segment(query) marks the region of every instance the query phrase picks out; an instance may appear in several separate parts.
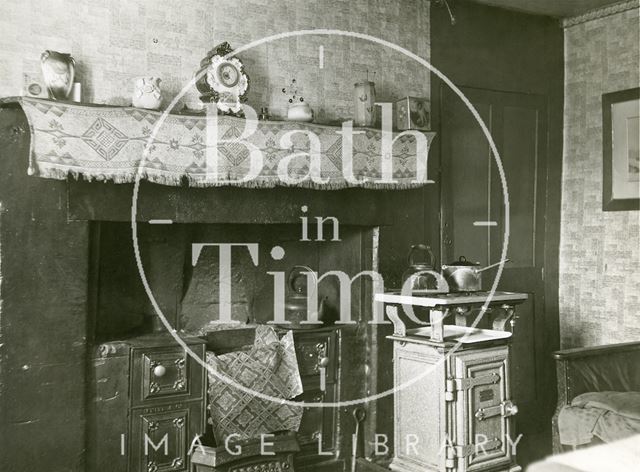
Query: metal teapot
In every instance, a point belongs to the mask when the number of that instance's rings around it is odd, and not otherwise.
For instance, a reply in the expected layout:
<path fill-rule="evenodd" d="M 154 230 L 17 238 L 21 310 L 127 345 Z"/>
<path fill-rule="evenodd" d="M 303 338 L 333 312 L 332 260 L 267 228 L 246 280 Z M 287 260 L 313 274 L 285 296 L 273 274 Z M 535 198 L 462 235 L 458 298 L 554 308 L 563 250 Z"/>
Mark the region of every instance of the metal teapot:
<path fill-rule="evenodd" d="M 290 329 L 311 329 L 316 328 L 321 325 L 317 323 L 301 323 L 308 320 L 308 305 L 307 296 L 308 290 L 317 290 L 318 282 L 314 271 L 309 267 L 300 265 L 296 265 L 289 272 L 287 287 L 288 293 L 284 303 L 285 319 L 288 323 L 281 326 Z M 324 324 L 328 321 L 327 318 L 326 296 L 319 301 L 317 319 Z M 308 287 L 309 280 L 313 280 L 314 287 Z M 307 273 L 311 273 L 312 277 L 308 278 Z"/>
<path fill-rule="evenodd" d="M 429 290 L 436 291 L 441 288 L 438 282 L 438 275 L 435 271 L 434 267 L 435 259 L 430 246 L 422 244 L 412 245 L 407 258 L 409 267 L 404 272 L 402 276 L 402 285 L 404 289 L 411 292 Z M 420 260 L 417 256 L 422 253 L 424 257 Z M 408 285 L 405 289 L 405 283 L 410 280 Z"/>

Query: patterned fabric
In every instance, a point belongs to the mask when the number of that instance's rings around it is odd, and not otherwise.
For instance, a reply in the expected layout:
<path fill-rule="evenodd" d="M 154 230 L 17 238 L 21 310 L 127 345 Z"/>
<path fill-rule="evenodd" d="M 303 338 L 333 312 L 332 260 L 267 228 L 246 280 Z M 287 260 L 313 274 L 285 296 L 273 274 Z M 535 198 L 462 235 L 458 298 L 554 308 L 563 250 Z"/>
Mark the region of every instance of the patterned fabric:
<path fill-rule="evenodd" d="M 296 357 L 292 332 L 290 330 L 280 341 L 272 327 L 261 325 L 256 328 L 255 344 L 249 352 L 237 352 L 216 356 L 212 352 L 207 352 L 207 364 L 218 373 L 235 383 L 259 393 L 288 400 L 300 395 L 303 391 Z M 304 407 L 287 405 L 259 398 L 252 394 L 241 390 L 235 385 L 209 372 L 209 408 L 215 439 L 219 445 L 231 434 L 239 435 L 236 439 L 247 439 L 278 431 L 295 431 L 299 429 Z"/>
<path fill-rule="evenodd" d="M 420 186 L 426 182 L 417 183 L 416 137 L 408 135 L 399 136 L 392 150 L 392 182 L 382 182 L 381 130 L 355 129 L 353 139 L 353 179 L 346 179 L 343 170 L 343 148 L 340 128 L 306 123 L 261 121 L 253 132 L 245 131 L 247 120 L 228 116 L 217 116 L 217 127 L 207 126 L 214 120 L 203 115 L 172 114 L 127 107 L 91 106 L 26 97 L 0 100 L 4 102 L 17 101 L 24 108 L 31 130 L 30 173 L 46 178 L 65 179 L 70 175 L 87 179 L 111 180 L 117 183 L 133 182 L 137 173 L 144 179 L 166 185 L 181 185 L 185 179 L 190 185 L 200 187 L 229 185 L 245 187 L 270 187 L 286 185 L 324 189 L 337 189 L 349 187 L 386 188 L 408 188 Z M 318 138 L 321 183 L 308 178 L 310 168 L 315 169 L 309 158 L 310 139 L 305 132 L 314 133 Z M 250 172 L 252 159 L 248 147 L 242 143 L 247 142 L 262 152 L 262 163 L 256 176 L 243 182 Z M 278 168 L 284 168 L 289 181 L 283 182 Z M 429 145 L 434 133 L 424 133 Z M 217 137 L 210 131 L 217 128 Z M 295 154 L 302 154 L 294 158 L 285 159 Z M 422 163 L 428 158 L 419 155 Z M 145 148 L 149 152 L 143 159 Z"/>

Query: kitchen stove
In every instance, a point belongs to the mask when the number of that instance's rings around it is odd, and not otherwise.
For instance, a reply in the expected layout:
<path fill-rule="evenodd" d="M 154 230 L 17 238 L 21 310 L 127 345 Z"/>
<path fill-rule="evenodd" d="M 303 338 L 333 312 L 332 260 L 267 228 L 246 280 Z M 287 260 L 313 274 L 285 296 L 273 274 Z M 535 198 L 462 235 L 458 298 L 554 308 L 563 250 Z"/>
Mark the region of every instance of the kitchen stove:
<path fill-rule="evenodd" d="M 400 472 L 516 472 L 522 469 L 516 464 L 515 449 L 518 439 L 513 427 L 513 417 L 518 411 L 511 398 L 510 375 L 510 339 L 515 317 L 515 306 L 527 299 L 527 294 L 506 292 L 483 292 L 438 294 L 428 293 L 412 296 L 392 292 L 376 294 L 375 300 L 386 304 L 385 312 L 394 324 L 394 334 L 388 337 L 394 344 L 394 422 L 395 450 L 391 469 Z M 428 313 L 429 322 L 424 328 L 407 329 L 401 314 L 406 315 L 409 307 L 420 307 Z M 491 317 L 493 329 L 480 329 L 468 326 L 473 314 Z M 445 324 L 450 320 L 456 324 Z"/>

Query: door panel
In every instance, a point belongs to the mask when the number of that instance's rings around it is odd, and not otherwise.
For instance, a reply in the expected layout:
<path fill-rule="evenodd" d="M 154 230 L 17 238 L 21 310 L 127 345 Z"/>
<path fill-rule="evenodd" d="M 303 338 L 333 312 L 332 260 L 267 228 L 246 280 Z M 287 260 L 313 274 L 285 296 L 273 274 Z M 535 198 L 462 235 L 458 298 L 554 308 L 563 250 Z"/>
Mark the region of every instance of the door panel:
<path fill-rule="evenodd" d="M 510 208 L 510 241 L 509 256 L 512 260 L 508 268 L 524 267 L 531 267 L 535 265 L 534 249 L 536 208 L 535 189 L 538 145 L 537 140 L 538 110 L 533 108 L 505 106 L 503 110 L 503 141 L 500 151 L 505 174 L 508 178 L 508 197 Z M 497 201 L 494 208 L 499 211 L 494 212 L 500 225 L 504 220 L 504 209 L 501 187 L 497 177 L 492 182 L 492 193 Z M 492 242 L 492 253 L 498 257 L 504 238 L 502 232 L 497 232 Z M 491 160 L 493 170 L 497 174 L 496 160 Z"/>
<path fill-rule="evenodd" d="M 489 165 L 490 149 L 482 131 L 473 117 L 459 100 L 451 105 L 456 108 L 456 113 L 445 113 L 445 120 L 450 133 L 447 141 L 442 144 L 447 147 L 443 154 L 445 173 L 456 176 L 455 185 L 443 185 L 443 191 L 455 207 L 455 218 L 445 218 L 445 235 L 443 247 L 451 249 L 454 240 L 457 256 L 464 255 L 471 260 L 488 261 L 489 234 L 486 228 L 472 225 L 479 219 L 485 220 L 489 218 L 489 188 L 485 185 L 489 178 Z M 478 104 L 477 109 L 483 120 L 490 126 L 491 118 L 491 105 Z M 454 253 L 445 253 L 446 257 L 441 261 L 450 263 Z"/>
<path fill-rule="evenodd" d="M 546 100 L 543 96 L 476 89 L 462 89 L 479 113 L 488 127 L 500 154 L 508 191 L 509 211 L 509 233 L 507 257 L 513 261 L 505 264 L 498 289 L 529 293 L 529 300 L 517 308 L 517 319 L 513 341 L 512 384 L 514 401 L 521 409 L 516 418 L 518 433 L 523 433 L 523 446 L 527 436 L 550 428 L 550 419 L 540 412 L 552 411 L 548 404 L 553 401 L 554 390 L 539 380 L 550 350 L 545 332 L 543 310 L 544 303 L 543 283 L 544 217 L 538 209 L 545 207 L 546 189 L 545 166 L 546 132 Z M 463 255 L 482 264 L 499 262 L 503 248 L 506 220 L 503 189 L 498 168 L 480 127 L 464 104 L 450 91 L 441 90 L 442 130 L 442 259 L 446 262 Z M 489 289 L 494 281 L 496 270 L 483 273 L 483 288 Z M 473 222 L 488 222 L 482 227 Z"/>

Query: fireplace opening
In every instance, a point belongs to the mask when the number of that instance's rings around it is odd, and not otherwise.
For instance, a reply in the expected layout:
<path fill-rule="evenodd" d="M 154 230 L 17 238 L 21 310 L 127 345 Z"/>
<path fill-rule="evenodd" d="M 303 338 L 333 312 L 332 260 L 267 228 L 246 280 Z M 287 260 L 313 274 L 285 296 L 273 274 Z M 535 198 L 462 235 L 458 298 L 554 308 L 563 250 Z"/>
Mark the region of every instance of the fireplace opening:
<path fill-rule="evenodd" d="M 374 228 L 349 225 L 339 226 L 339 241 L 332 240 L 335 235 L 330 224 L 324 224 L 324 241 L 316 241 L 316 229 L 303 234 L 299 224 L 138 224 L 139 251 L 144 272 L 152 292 L 167 321 L 179 332 L 194 334 L 244 325 L 264 324 L 273 319 L 275 272 L 283 272 L 285 278 L 294 266 L 306 266 L 321 275 L 330 271 L 342 271 L 351 278 L 363 270 L 371 270 L 374 259 L 372 237 Z M 126 222 L 99 222 L 95 224 L 92 264 L 92 271 L 95 286 L 94 317 L 94 339 L 97 343 L 164 330 L 144 289 L 134 254 L 131 225 Z M 220 244 L 232 244 L 230 267 L 230 314 L 232 324 L 220 319 L 220 285 L 221 281 Z M 351 284 L 351 321 L 362 321 L 366 304 L 372 304 L 362 296 L 371 282 L 366 276 Z M 338 316 L 340 287 L 337 277 L 327 277 L 319 282 L 318 298 L 325 301 L 326 308 Z M 195 266 L 192 260 L 196 250 L 199 254 Z"/>

